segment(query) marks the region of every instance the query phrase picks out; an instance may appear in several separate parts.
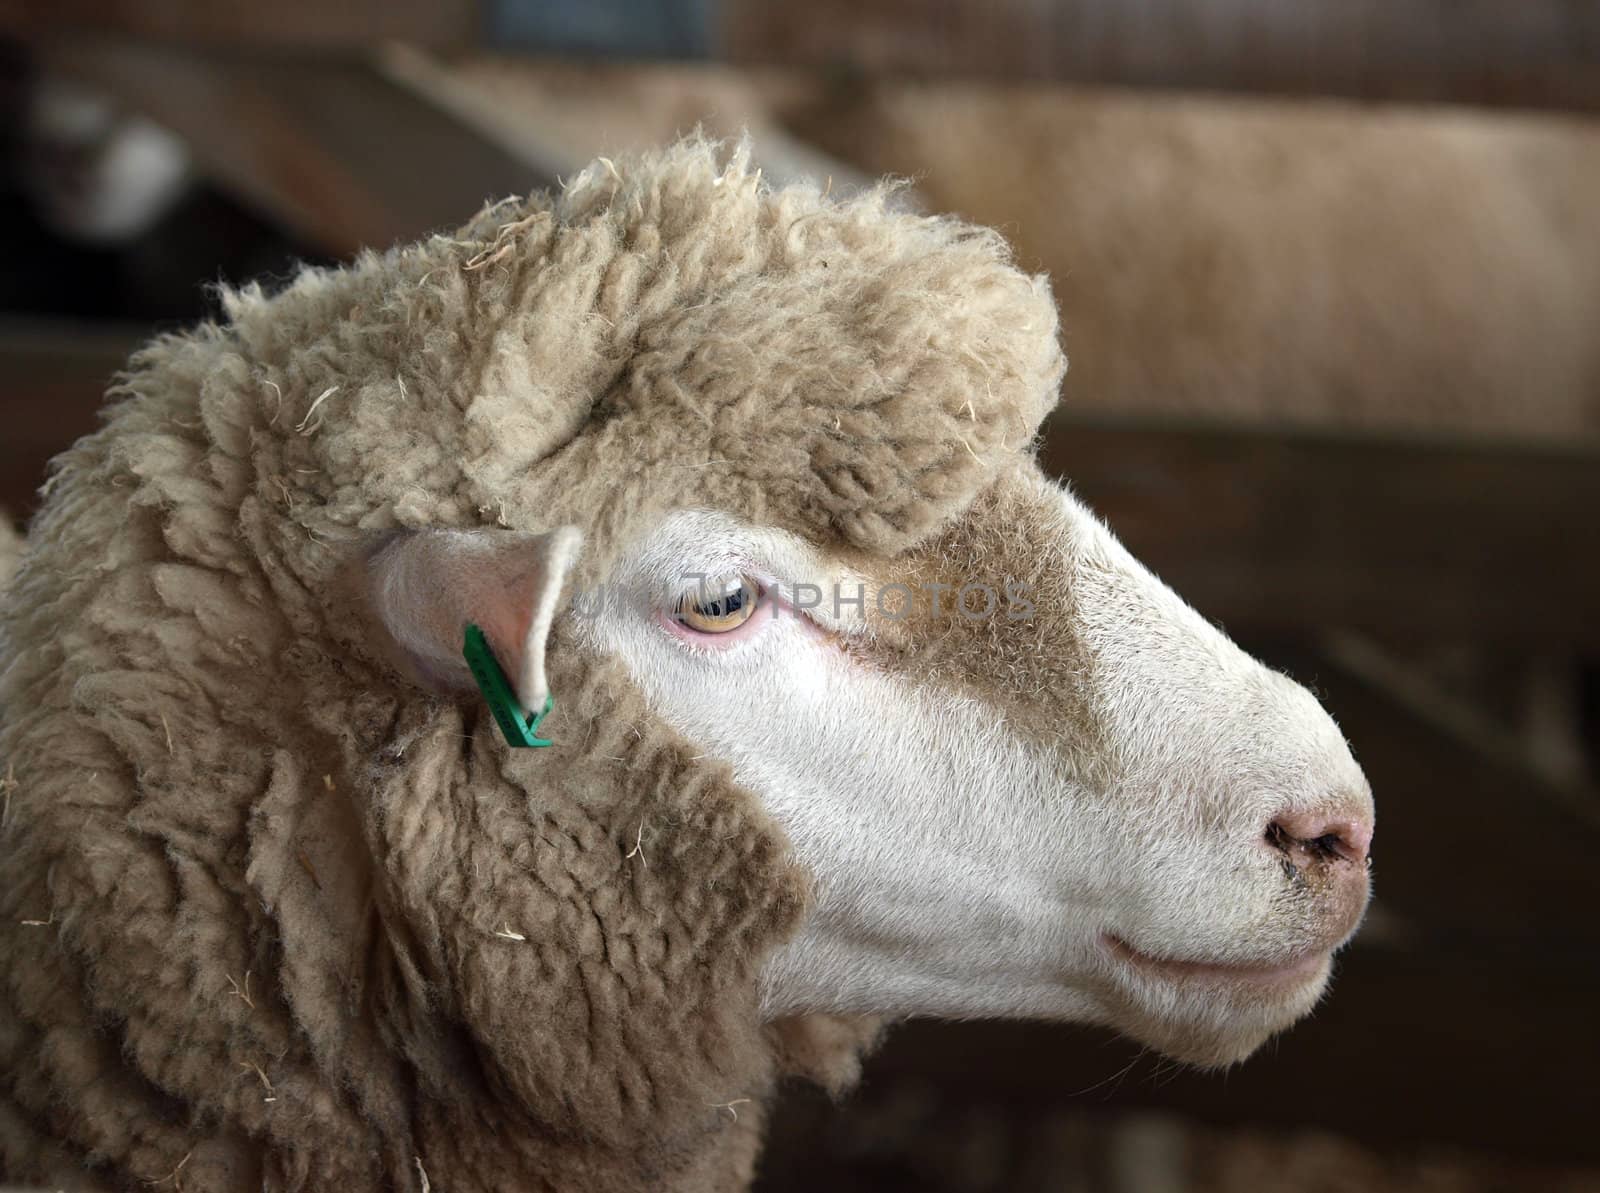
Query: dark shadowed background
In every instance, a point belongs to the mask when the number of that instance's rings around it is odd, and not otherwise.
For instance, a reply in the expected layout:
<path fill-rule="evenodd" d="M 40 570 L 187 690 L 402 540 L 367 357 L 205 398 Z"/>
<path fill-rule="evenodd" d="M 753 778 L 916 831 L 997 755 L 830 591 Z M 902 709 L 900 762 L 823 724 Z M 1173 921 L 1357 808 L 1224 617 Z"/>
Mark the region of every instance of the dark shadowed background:
<path fill-rule="evenodd" d="M 855 187 L 886 171 L 911 178 L 915 203 L 1002 227 L 1026 266 L 1051 273 L 1074 363 L 1042 454 L 1166 580 L 1248 646 L 1316 688 L 1349 736 L 1379 799 L 1375 906 L 1318 1014 L 1229 1073 L 1188 1072 L 1097 1031 L 1031 1024 L 913 1023 L 895 1029 L 844 1103 L 795 1087 L 775 1114 L 760 1190 L 913 1191 L 1600 1190 L 1600 459 L 1600 3 L 1584 0 L 842 0 L 356 1 L 0 0 L 0 507 L 24 520 L 50 457 L 90 427 L 108 379 L 139 340 L 214 312 L 211 283 L 268 278 L 459 222 L 487 199 L 550 184 L 590 159 L 701 126 L 721 136 L 747 131 L 767 175 Z"/>

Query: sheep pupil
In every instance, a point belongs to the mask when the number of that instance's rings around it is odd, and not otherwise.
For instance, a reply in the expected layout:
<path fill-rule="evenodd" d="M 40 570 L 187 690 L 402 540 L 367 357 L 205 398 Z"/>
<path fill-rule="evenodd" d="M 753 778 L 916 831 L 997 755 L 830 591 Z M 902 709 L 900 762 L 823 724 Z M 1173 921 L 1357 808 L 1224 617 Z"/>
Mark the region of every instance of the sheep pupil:
<path fill-rule="evenodd" d="M 742 588 L 734 592 L 725 595 L 707 604 L 696 604 L 696 610 L 703 615 L 714 618 L 728 616 L 742 608 L 744 603 L 744 592 Z"/>

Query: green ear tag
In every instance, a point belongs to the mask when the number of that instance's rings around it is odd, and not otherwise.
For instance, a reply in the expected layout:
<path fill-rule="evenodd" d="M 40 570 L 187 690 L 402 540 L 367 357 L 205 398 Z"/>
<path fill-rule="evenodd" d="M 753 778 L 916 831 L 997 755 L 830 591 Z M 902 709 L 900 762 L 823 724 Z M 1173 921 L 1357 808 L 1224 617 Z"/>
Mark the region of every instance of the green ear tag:
<path fill-rule="evenodd" d="M 548 695 L 543 708 L 537 714 L 527 715 L 522 712 L 510 684 L 494 656 L 480 627 L 470 623 L 466 626 L 463 655 L 508 744 L 513 747 L 549 747 L 554 742 L 536 736 L 535 731 L 553 707 L 553 693 Z"/>

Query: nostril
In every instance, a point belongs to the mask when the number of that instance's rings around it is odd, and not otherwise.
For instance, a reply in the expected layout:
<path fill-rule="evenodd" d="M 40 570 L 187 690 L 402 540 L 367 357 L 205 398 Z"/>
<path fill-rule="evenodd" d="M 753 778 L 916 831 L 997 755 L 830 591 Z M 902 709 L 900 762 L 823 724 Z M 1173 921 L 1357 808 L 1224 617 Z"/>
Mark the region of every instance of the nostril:
<path fill-rule="evenodd" d="M 1287 855 L 1299 850 L 1312 859 L 1342 860 L 1357 864 L 1363 864 L 1368 856 L 1372 833 L 1371 821 L 1354 817 L 1300 812 L 1290 812 L 1279 815 L 1268 826 L 1264 837 L 1270 844 Z"/>

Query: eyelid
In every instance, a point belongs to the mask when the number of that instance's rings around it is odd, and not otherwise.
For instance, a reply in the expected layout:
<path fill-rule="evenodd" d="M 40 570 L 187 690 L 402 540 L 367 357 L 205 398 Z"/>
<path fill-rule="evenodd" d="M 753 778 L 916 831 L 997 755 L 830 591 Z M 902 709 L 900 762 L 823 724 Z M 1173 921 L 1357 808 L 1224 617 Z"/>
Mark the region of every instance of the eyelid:
<path fill-rule="evenodd" d="M 767 586 L 758 576 L 749 572 L 732 572 L 728 573 L 706 574 L 701 579 L 699 574 L 693 574 L 679 580 L 666 594 L 665 607 L 672 609 L 698 601 L 717 599 L 747 588 L 758 598 L 765 593 Z"/>

